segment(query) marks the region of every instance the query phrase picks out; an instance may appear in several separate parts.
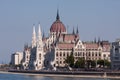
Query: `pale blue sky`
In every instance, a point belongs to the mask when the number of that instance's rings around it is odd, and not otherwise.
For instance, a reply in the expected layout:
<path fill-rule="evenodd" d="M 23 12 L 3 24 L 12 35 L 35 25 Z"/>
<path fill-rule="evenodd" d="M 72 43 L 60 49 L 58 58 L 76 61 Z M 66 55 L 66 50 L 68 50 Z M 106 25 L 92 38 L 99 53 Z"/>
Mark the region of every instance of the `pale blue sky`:
<path fill-rule="evenodd" d="M 39 21 L 40 22 L 42 29 L 43 30 L 44 30 L 46 35 L 48 35 L 48 34 L 50 27 L 55 20 L 56 16 L 57 8 L 59 8 L 59 12 L 61 21 L 63 22 L 65 26 L 69 26 L 68 31 L 71 32 L 73 28 L 73 26 L 76 28 L 78 24 L 79 29 L 80 39 L 83 41 L 88 41 L 93 40 L 96 36 L 96 38 L 100 37 L 103 40 L 108 40 L 112 42 L 113 41 L 117 38 L 120 38 L 120 0 L 0 0 L 0 63 L 5 62 L 3 63 L 8 63 L 10 60 L 11 54 L 17 51 L 23 51 L 24 44 L 27 43 L 31 44 L 32 30 L 33 24 L 35 24 L 37 31 L 38 25 Z"/>

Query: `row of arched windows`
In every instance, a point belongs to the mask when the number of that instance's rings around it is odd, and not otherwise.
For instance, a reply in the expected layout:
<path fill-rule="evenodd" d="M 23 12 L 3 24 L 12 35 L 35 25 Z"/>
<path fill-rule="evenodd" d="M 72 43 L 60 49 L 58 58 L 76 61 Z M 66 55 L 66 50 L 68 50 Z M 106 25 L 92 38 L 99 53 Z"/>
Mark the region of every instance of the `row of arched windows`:
<path fill-rule="evenodd" d="M 65 57 L 67 56 L 70 55 L 70 52 L 56 52 L 56 57 L 60 56 L 61 58 L 62 56 Z"/>
<path fill-rule="evenodd" d="M 75 52 L 75 56 L 85 56 L 85 53 L 83 52 Z"/>
<path fill-rule="evenodd" d="M 101 52 L 88 52 L 87 51 L 86 56 L 101 56 Z"/>

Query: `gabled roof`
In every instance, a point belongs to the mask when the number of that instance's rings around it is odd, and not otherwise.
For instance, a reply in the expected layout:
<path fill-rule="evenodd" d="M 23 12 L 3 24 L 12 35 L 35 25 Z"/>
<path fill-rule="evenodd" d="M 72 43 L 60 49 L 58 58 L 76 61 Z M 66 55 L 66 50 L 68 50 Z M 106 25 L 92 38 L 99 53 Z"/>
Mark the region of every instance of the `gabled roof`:
<path fill-rule="evenodd" d="M 61 34 L 60 38 L 64 39 L 62 40 L 65 41 L 74 41 L 76 37 L 76 35 L 70 34 Z"/>
<path fill-rule="evenodd" d="M 72 49 L 74 46 L 74 44 L 72 43 L 58 43 L 57 46 L 59 49 Z"/>
<path fill-rule="evenodd" d="M 96 43 L 84 43 L 84 45 L 86 48 L 87 49 L 96 49 L 100 46 Z"/>

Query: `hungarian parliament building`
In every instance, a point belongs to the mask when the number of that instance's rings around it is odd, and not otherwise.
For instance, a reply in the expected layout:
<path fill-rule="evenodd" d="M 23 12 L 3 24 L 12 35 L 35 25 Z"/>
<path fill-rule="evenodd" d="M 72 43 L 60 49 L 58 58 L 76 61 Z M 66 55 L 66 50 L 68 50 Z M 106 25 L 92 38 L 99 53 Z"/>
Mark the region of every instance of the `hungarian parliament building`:
<path fill-rule="evenodd" d="M 31 46 L 25 45 L 24 48 L 23 52 L 15 52 L 15 53 L 11 55 L 11 63 L 14 65 L 22 65 L 22 68 L 25 70 L 41 70 L 45 68 L 51 69 L 55 69 L 58 67 L 65 67 L 66 65 L 65 60 L 67 57 L 68 56 L 72 53 L 76 62 L 79 58 L 83 58 L 86 60 L 106 60 L 110 61 L 110 43 L 107 41 L 101 41 L 100 39 L 92 41 L 86 41 L 88 42 L 82 41 L 81 42 L 80 37 L 78 28 L 78 26 L 74 32 L 74 27 L 71 33 L 67 33 L 66 27 L 65 26 L 60 19 L 58 10 L 57 13 L 56 19 L 53 23 L 50 28 L 50 32 L 48 37 L 45 37 L 42 33 L 40 24 L 39 24 L 37 36 L 36 35 L 35 26 L 33 26 L 32 41 Z"/>

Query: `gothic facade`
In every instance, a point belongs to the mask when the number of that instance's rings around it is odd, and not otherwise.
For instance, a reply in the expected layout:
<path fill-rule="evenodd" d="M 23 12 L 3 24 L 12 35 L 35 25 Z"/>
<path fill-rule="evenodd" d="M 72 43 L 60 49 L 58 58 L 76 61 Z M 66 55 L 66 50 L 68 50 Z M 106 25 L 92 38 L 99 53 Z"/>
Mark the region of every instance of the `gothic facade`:
<path fill-rule="evenodd" d="M 110 43 L 107 41 L 101 41 L 95 42 L 97 41 L 91 42 L 82 42 L 80 39 L 78 28 L 78 26 L 75 32 L 74 30 L 74 28 L 72 33 L 67 33 L 67 32 L 65 25 L 61 22 L 58 11 L 57 14 L 56 19 L 53 23 L 50 28 L 50 33 L 48 37 L 45 37 L 43 33 L 43 37 L 42 34 L 40 24 L 39 25 L 38 34 L 36 38 L 36 36 L 35 27 L 33 27 L 32 41 L 32 45 L 30 47 L 27 45 L 25 45 L 23 53 L 23 58 L 21 62 L 23 67 L 23 69 L 36 70 L 40 70 L 45 68 L 56 69 L 56 67 L 65 67 L 66 65 L 65 61 L 66 57 L 70 55 L 72 53 L 75 59 L 76 62 L 78 58 L 84 58 L 86 60 L 96 60 L 103 59 L 110 60 Z"/>

